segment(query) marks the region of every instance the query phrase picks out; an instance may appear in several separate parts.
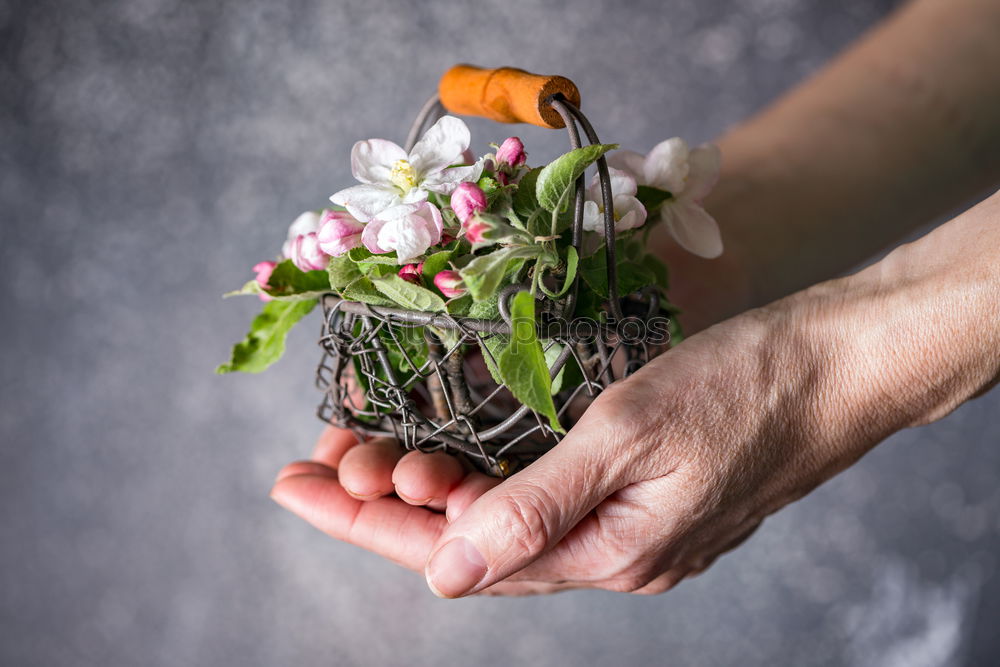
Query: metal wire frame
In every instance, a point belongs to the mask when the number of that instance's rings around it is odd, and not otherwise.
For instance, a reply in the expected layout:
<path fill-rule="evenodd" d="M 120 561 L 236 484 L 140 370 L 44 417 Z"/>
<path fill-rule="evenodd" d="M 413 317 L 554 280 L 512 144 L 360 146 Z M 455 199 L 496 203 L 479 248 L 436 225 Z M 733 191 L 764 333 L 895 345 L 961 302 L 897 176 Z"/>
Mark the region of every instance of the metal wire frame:
<path fill-rule="evenodd" d="M 355 430 L 361 436 L 389 436 L 397 438 L 408 450 L 457 452 L 486 473 L 503 477 L 540 456 L 561 438 L 543 417 L 517 401 L 506 387 L 498 384 L 484 368 L 496 362 L 487 343 L 492 337 L 509 335 L 512 330 L 506 302 L 522 287 L 512 284 L 499 294 L 500 320 L 487 320 L 385 307 L 343 300 L 332 294 L 322 297 L 324 317 L 320 343 L 324 353 L 316 374 L 317 386 L 325 393 L 317 415 L 326 422 Z M 647 362 L 657 349 L 645 343 L 629 343 L 610 335 L 581 339 L 570 334 L 548 338 L 546 350 L 558 344 L 560 351 L 549 370 L 554 380 L 571 359 L 582 380 L 553 397 L 562 425 L 570 426 L 580 411 L 616 378 L 616 364 L 626 376 Z M 607 163 L 603 156 L 597 162 L 604 214 L 609 293 L 608 313 L 615 322 L 624 319 L 623 300 L 618 293 L 613 200 Z M 558 94 L 546 100 L 564 119 L 572 149 L 582 146 L 578 123 L 590 144 L 600 143 L 595 131 L 581 111 Z M 444 113 L 436 94 L 425 103 L 409 131 L 405 146 L 408 152 L 426 127 Z M 579 286 L 578 275 L 561 301 L 543 300 L 538 316 L 560 316 L 569 320 L 575 309 Z M 583 240 L 584 175 L 575 182 L 571 243 L 581 253 Z M 634 317 L 647 319 L 660 312 L 657 290 L 647 290 L 626 300 Z M 425 332 L 429 352 L 426 359 L 415 359 L 402 340 L 415 331 Z M 396 369 L 408 368 L 402 376 Z M 393 367 L 392 358 L 402 361 Z"/>

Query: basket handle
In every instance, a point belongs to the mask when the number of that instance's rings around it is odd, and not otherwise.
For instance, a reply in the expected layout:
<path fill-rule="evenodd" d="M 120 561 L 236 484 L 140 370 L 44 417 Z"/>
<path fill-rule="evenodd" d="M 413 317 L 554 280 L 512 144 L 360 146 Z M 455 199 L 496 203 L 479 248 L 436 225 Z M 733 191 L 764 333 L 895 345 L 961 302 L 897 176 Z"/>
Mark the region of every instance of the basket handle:
<path fill-rule="evenodd" d="M 439 81 L 439 95 L 442 105 L 450 112 L 461 115 L 481 117 L 502 123 L 527 123 L 547 128 L 556 129 L 566 127 L 563 118 L 548 102 L 554 94 L 562 94 L 564 98 L 576 107 L 580 106 L 580 93 L 575 84 L 565 77 L 532 74 L 523 70 L 509 67 L 486 69 L 460 63 L 448 70 Z"/>

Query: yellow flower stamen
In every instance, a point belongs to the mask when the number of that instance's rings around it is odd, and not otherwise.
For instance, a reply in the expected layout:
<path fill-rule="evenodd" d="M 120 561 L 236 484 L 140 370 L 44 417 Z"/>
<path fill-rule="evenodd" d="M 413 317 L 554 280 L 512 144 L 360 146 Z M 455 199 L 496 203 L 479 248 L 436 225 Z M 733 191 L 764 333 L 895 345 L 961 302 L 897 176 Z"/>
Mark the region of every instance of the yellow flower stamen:
<path fill-rule="evenodd" d="M 400 159 L 395 162 L 391 171 L 389 181 L 403 193 L 406 193 L 416 186 L 416 172 L 410 163 L 405 159 Z"/>

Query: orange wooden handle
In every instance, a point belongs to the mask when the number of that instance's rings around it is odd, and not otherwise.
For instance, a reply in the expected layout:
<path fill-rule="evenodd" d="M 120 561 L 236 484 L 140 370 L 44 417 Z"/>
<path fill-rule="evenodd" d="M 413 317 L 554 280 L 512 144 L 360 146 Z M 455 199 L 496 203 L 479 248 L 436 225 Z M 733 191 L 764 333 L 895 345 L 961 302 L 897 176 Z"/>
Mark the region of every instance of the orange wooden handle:
<path fill-rule="evenodd" d="M 536 75 L 514 68 L 483 69 L 470 65 L 461 64 L 453 67 L 444 74 L 439 83 L 439 97 L 444 107 L 451 112 L 462 115 L 479 116 L 499 122 L 512 123 L 524 122 L 548 128 L 562 128 L 566 125 L 558 112 L 545 101 L 554 94 L 560 93 L 575 106 L 580 106 L 580 94 L 575 84 L 565 77 Z"/>

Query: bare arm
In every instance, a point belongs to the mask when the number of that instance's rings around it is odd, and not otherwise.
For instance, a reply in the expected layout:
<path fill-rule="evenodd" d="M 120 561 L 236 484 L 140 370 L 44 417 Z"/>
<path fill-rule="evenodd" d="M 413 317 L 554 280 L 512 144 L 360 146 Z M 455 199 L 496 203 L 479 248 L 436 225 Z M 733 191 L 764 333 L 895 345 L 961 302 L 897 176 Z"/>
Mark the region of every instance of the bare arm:
<path fill-rule="evenodd" d="M 916 0 L 901 8 L 828 66 L 767 109 L 724 135 L 718 142 L 723 152 L 723 174 L 706 207 L 719 221 L 728 250 L 720 260 L 702 260 L 663 242 L 663 250 L 679 282 L 686 276 L 706 276 L 703 285 L 677 283 L 673 296 L 694 316 L 696 329 L 752 306 L 759 305 L 845 271 L 987 190 L 1000 180 L 1000 3 L 995 0 Z"/>

